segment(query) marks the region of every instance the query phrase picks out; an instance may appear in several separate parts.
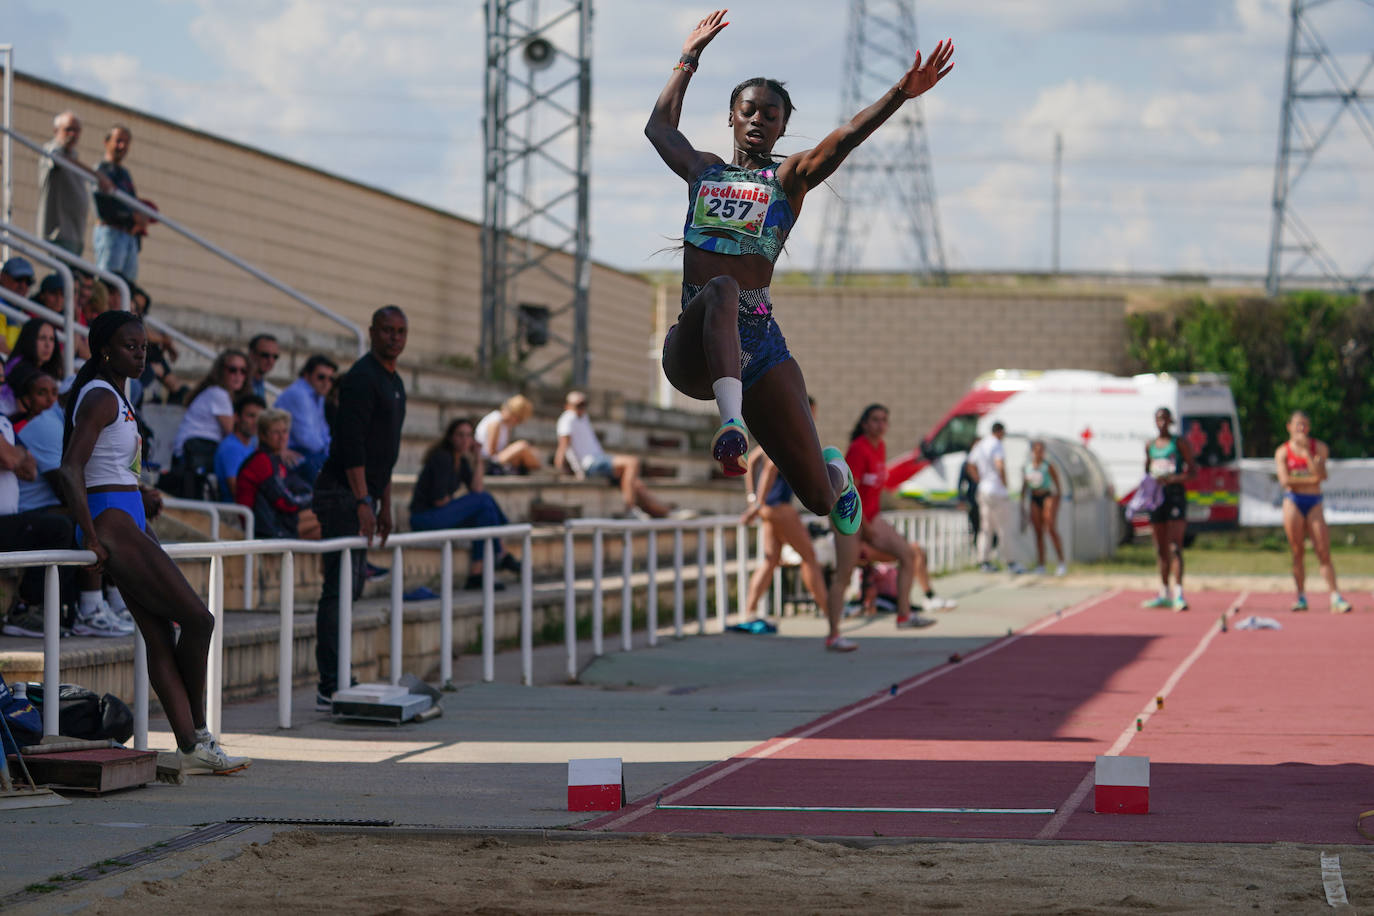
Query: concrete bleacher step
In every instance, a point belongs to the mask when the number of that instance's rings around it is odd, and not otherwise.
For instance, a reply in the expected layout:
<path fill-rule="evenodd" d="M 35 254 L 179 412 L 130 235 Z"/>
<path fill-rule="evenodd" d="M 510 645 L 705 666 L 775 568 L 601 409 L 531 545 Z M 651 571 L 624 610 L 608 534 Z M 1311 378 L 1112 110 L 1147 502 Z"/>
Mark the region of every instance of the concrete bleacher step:
<path fill-rule="evenodd" d="M 649 478 L 666 477 L 681 480 L 708 480 L 715 467 L 705 453 L 716 424 L 715 414 L 663 409 L 623 399 L 616 394 L 592 391 L 590 415 L 606 450 L 640 455 L 646 463 Z M 400 369 L 407 391 L 407 413 L 397 471 L 415 473 L 421 467 L 424 451 L 440 436 L 448 421 L 465 416 L 476 420 L 517 392 L 516 386 L 479 377 L 474 371 L 434 365 L 417 365 L 402 357 Z M 269 381 L 283 388 L 294 380 L 301 365 L 312 353 L 326 353 L 344 369 L 355 360 L 350 341 L 330 333 L 310 332 L 286 324 L 256 323 L 250 329 L 235 317 L 160 302 L 159 315 L 184 332 L 215 348 L 243 348 L 248 338 L 259 331 L 277 335 L 283 355 Z M 517 433 L 550 458 L 556 445 L 555 422 L 562 409 L 562 391 L 526 391 L 535 405 L 535 416 L 518 428 Z M 194 383 L 208 367 L 209 359 L 185 350 L 176 366 L 179 376 Z"/>

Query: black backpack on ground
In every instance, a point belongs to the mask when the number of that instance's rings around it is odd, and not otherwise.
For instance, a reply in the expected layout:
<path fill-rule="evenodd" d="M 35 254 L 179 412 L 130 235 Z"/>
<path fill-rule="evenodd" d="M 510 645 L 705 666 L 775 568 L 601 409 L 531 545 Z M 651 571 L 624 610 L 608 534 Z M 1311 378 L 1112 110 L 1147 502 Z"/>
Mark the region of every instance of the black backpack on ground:
<path fill-rule="evenodd" d="M 94 740 L 113 739 L 122 743 L 128 741 L 133 733 L 133 716 L 131 710 L 120 698 L 108 693 L 101 697 L 90 689 L 77 685 L 61 684 L 59 690 L 59 733 L 66 737 Z M 38 682 L 27 682 L 26 687 L 28 698 L 41 713 L 44 701 L 44 686 Z"/>

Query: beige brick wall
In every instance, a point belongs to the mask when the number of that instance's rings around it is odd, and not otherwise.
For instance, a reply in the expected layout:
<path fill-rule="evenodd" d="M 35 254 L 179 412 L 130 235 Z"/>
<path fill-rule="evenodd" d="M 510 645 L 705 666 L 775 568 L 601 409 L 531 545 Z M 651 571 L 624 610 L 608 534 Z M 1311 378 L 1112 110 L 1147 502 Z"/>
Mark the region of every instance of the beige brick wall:
<path fill-rule="evenodd" d="M 1023 294 L 1002 291 L 970 292 L 955 290 L 826 289 L 782 285 L 774 288 L 772 297 L 780 326 L 818 404 L 818 427 L 823 443 L 844 444 L 863 407 L 878 401 L 889 407 L 891 420 L 887 443 L 891 458 L 911 449 L 980 373 L 1001 368 L 1036 369 L 1071 368 L 1121 372 L 1125 362 L 1125 301 L 1123 296 L 1063 293 Z M 676 303 L 681 289 L 675 285 L 668 290 L 669 302 Z M 678 407 L 693 403 L 677 396 Z"/>
<path fill-rule="evenodd" d="M 479 224 L 277 157 L 19 74 L 15 75 L 15 128 L 38 143 L 51 139 L 53 115 L 71 108 L 84 120 L 78 158 L 91 167 L 102 157 L 102 138 L 111 123 L 127 123 L 135 137 L 126 163 L 140 193 L 177 221 L 363 327 L 376 307 L 393 302 L 406 310 L 413 324 L 406 360 L 431 361 L 450 355 L 476 357 L 480 324 L 481 260 Z M 141 255 L 139 281 L 157 301 L 277 324 L 289 324 L 306 331 L 332 333 L 338 326 L 162 226 L 154 226 Z M 648 353 L 653 324 L 653 288 L 638 276 L 596 264 L 590 279 L 591 388 L 620 390 L 632 397 L 648 397 L 658 372 Z M 14 145 L 15 223 L 30 232 L 36 226 L 37 154 Z M 559 306 L 570 298 L 567 288 L 533 271 L 516 291 L 516 300 Z M 553 331 L 571 340 L 571 314 L 555 319 Z M 569 276 L 571 259 L 558 254 L 549 263 L 552 270 Z"/>

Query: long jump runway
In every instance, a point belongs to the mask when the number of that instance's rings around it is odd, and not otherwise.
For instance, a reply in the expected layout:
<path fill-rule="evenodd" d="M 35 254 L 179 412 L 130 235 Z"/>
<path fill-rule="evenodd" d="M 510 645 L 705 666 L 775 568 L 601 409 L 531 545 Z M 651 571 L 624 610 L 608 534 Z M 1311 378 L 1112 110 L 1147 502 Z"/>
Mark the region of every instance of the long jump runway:
<path fill-rule="evenodd" d="M 1108 592 L 1050 616 L 1022 631 L 772 740 L 587 825 L 591 829 L 643 832 L 1190 842 L 1365 842 L 1355 828 L 1356 816 L 1374 805 L 1374 727 L 1374 666 L 1366 657 L 1374 641 L 1374 614 L 1289 613 L 1287 595 L 1198 591 L 1187 613 L 1141 609 L 1148 592 Z M 1152 761 L 1149 815 L 1093 814 L 1093 763 L 1098 754 L 1144 755 Z M 1035 813 L 922 813 L 874 810 L 914 808 L 1039 809 Z M 1234 625 L 1251 615 L 1275 618 L 1283 630 L 1237 630 Z"/>

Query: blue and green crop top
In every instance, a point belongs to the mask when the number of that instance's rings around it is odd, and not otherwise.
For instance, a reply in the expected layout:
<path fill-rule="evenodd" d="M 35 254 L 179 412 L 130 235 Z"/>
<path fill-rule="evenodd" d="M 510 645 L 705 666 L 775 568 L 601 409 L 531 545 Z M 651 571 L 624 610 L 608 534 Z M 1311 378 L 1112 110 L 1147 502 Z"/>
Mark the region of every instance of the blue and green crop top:
<path fill-rule="evenodd" d="M 689 207 L 684 228 L 684 241 L 699 249 L 730 255 L 758 254 L 774 263 L 781 252 L 795 220 L 788 198 L 776 175 L 776 164 L 755 171 L 731 164 L 721 163 L 707 168 L 689 185 Z"/>

